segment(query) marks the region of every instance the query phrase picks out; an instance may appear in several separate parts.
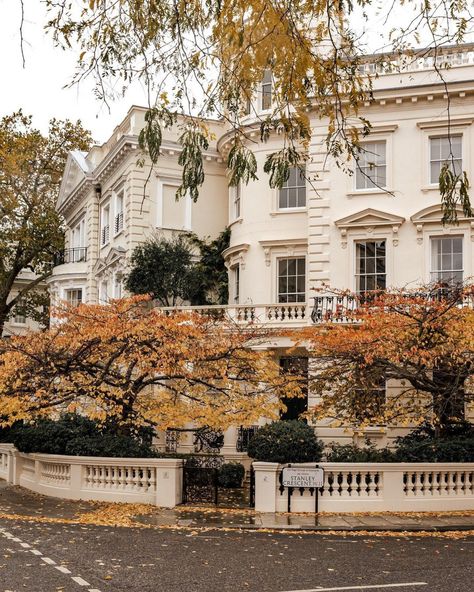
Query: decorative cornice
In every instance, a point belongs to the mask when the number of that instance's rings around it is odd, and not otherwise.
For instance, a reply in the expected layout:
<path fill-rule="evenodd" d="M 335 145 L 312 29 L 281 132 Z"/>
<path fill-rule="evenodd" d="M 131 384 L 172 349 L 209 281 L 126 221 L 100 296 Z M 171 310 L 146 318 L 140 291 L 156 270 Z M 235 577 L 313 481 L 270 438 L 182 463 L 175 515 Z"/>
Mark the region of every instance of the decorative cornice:
<path fill-rule="evenodd" d="M 417 240 L 418 244 L 422 244 L 423 240 L 423 231 L 425 225 L 432 225 L 441 226 L 442 222 L 443 213 L 441 204 L 435 204 L 435 205 L 427 207 L 412 215 L 410 219 L 416 228 L 417 234 Z M 458 223 L 468 223 L 469 225 L 471 238 L 474 242 L 474 219 L 465 217 L 461 206 L 456 206 L 457 217 Z M 452 228 L 456 229 L 459 228 L 459 225 Z"/>
<path fill-rule="evenodd" d="M 280 239 L 262 240 L 258 242 L 263 248 L 265 256 L 265 262 L 268 267 L 271 263 L 271 251 L 277 249 L 284 250 L 286 255 L 290 257 L 294 255 L 296 249 L 303 246 L 307 247 L 309 241 L 305 238 L 295 238 L 291 239 Z"/>
<path fill-rule="evenodd" d="M 120 247 L 115 248 L 111 248 L 105 258 L 101 258 L 97 260 L 92 270 L 92 271 L 96 276 L 104 273 L 108 269 L 117 263 L 121 262 L 125 259 L 126 251 Z"/>
<path fill-rule="evenodd" d="M 469 117 L 456 118 L 454 117 L 450 119 L 441 119 L 420 121 L 416 124 L 418 128 L 423 129 L 430 129 L 439 128 L 461 126 L 467 126 L 473 124 L 474 118 Z"/>
<path fill-rule="evenodd" d="M 348 230 L 355 229 L 359 229 L 363 228 L 367 234 L 371 234 L 377 227 L 391 228 L 393 242 L 394 246 L 398 246 L 398 230 L 405 220 L 405 218 L 397 215 L 381 211 L 372 208 L 368 208 L 361 211 L 336 221 L 335 224 L 339 229 L 341 233 L 341 244 L 342 248 L 346 248 L 347 244 L 347 236 Z"/>
<path fill-rule="evenodd" d="M 222 254 L 224 258 L 226 266 L 229 269 L 238 263 L 244 270 L 245 266 L 245 256 L 250 247 L 249 243 L 242 243 L 237 245 L 232 246 L 224 250 Z"/>

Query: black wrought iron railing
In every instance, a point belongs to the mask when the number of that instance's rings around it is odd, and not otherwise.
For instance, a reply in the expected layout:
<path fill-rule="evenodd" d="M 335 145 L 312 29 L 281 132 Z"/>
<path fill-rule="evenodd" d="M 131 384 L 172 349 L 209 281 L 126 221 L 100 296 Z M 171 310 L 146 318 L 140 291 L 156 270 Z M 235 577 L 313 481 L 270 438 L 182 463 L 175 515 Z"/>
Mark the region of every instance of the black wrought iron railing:
<path fill-rule="evenodd" d="M 325 295 L 321 295 L 314 297 L 314 303 L 311 315 L 312 322 L 316 324 L 323 323 L 356 323 L 361 321 L 352 315 L 360 305 L 365 305 L 370 304 L 378 296 L 380 296 L 380 292 L 367 292 L 363 294 L 347 294 L 339 295 L 335 294 Z M 467 307 L 474 308 L 474 295 L 463 293 L 462 288 L 455 286 L 440 287 L 436 287 L 427 291 L 419 291 L 407 292 L 406 296 L 412 298 L 422 298 L 428 302 L 438 302 L 446 300 L 453 301 L 457 307 Z"/>
<path fill-rule="evenodd" d="M 55 261 L 55 265 L 59 265 L 63 264 L 72 263 L 85 262 L 87 259 L 87 247 L 76 247 L 72 248 L 66 249 L 56 254 Z"/>
<path fill-rule="evenodd" d="M 114 234 L 118 234 L 123 228 L 123 212 L 120 212 L 116 214 L 114 221 Z"/>
<path fill-rule="evenodd" d="M 238 431 L 236 446 L 236 452 L 247 452 L 249 443 L 252 437 L 255 435 L 259 428 L 259 426 L 253 426 L 245 427 L 241 426 Z"/>

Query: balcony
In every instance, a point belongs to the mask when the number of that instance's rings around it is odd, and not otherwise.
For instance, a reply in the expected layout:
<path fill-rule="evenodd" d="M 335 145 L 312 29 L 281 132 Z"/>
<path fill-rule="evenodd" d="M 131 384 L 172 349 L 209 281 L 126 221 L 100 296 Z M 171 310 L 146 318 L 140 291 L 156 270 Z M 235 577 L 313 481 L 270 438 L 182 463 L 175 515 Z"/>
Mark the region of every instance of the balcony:
<path fill-rule="evenodd" d="M 417 50 L 400 54 L 376 54 L 367 58 L 358 68 L 361 74 L 380 75 L 385 75 L 403 72 L 411 72 L 432 70 L 436 67 L 442 69 L 446 69 L 464 66 L 474 65 L 474 44 L 460 44 L 460 45 L 441 47 L 436 50 L 424 49 Z"/>
<path fill-rule="evenodd" d="M 77 247 L 73 248 L 66 249 L 56 254 L 54 262 L 55 266 L 72 263 L 76 263 L 85 262 L 87 259 L 87 247 Z"/>
<path fill-rule="evenodd" d="M 116 235 L 122 231 L 123 229 L 123 211 L 116 214 L 114 220 L 114 234 Z"/>
<path fill-rule="evenodd" d="M 362 296 L 351 294 L 322 294 L 313 298 L 313 304 L 311 308 L 305 303 L 268 304 L 264 305 L 222 305 L 198 306 L 160 307 L 163 312 L 169 315 L 176 311 L 193 312 L 212 317 L 218 320 L 225 320 L 239 324 L 251 323 L 271 328 L 280 327 L 299 327 L 311 324 L 317 324 L 334 323 L 339 324 L 360 323 L 360 319 L 354 318 L 353 314 L 363 300 Z M 446 288 L 440 288 L 430 292 L 410 293 L 409 296 L 422 297 L 430 301 L 434 301 L 446 298 L 450 291 Z M 464 296 L 456 306 L 474 308 L 474 296 Z M 364 298 L 367 302 L 368 295 Z"/>
<path fill-rule="evenodd" d="M 308 320 L 307 307 L 307 303 L 287 303 L 283 304 L 253 305 L 223 305 L 199 306 L 159 307 L 166 315 L 176 311 L 195 312 L 210 316 L 218 320 L 226 320 L 237 323 L 249 323 L 262 324 L 270 326 L 291 325 L 299 326 L 307 324 Z"/>

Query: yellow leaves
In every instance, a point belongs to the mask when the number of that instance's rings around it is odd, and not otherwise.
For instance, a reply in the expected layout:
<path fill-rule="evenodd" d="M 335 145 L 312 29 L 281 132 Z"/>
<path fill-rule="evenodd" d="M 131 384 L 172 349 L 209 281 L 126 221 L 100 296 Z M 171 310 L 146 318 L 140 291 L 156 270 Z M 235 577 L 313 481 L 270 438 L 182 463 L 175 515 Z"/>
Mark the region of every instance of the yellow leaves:
<path fill-rule="evenodd" d="M 11 340 L 0 360 L 0 411 L 11 421 L 21 415 L 27 416 L 65 406 L 101 421 L 113 416 L 119 422 L 137 425 L 157 425 L 163 427 L 180 427 L 189 422 L 221 428 L 254 423 L 261 415 L 277 417 L 279 397 L 298 396 L 299 387 L 295 380 L 280 373 L 278 364 L 266 352 L 250 348 L 257 335 L 253 327 L 238 328 L 207 316 L 189 312 L 164 313 L 159 309 L 150 309 L 148 297 L 141 296 L 114 302 L 107 306 L 95 305 L 63 308 L 54 313 L 62 320 L 49 331 Z"/>

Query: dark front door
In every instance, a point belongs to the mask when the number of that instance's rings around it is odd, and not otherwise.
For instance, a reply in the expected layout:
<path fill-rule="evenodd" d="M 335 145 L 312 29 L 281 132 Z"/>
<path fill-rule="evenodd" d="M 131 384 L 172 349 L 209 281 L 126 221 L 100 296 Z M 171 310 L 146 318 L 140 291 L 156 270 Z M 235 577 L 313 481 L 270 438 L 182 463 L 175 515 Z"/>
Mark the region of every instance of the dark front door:
<path fill-rule="evenodd" d="M 308 357 L 299 356 L 297 357 L 284 357 L 280 358 L 280 367 L 282 372 L 292 374 L 301 378 L 301 384 L 304 397 L 299 397 L 285 398 L 281 401 L 286 405 L 286 411 L 280 413 L 280 419 L 285 420 L 296 420 L 301 419 L 300 416 L 308 410 L 308 388 L 307 384 L 308 376 Z"/>

